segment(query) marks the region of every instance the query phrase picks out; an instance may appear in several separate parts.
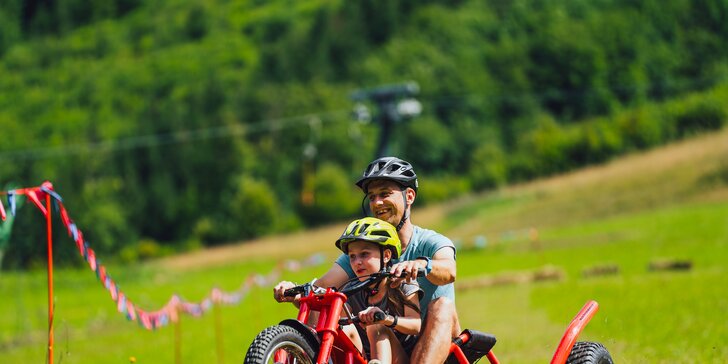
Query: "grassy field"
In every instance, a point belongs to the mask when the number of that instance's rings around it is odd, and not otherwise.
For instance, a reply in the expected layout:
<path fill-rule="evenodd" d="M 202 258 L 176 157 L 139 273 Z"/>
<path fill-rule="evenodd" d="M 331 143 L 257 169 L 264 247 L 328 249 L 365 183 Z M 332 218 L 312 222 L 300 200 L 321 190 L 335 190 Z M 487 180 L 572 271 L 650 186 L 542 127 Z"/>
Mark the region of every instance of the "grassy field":
<path fill-rule="evenodd" d="M 458 254 L 458 282 L 462 288 L 487 278 L 513 276 L 549 267 L 563 273 L 560 280 L 497 284 L 458 291 L 457 302 L 462 325 L 493 333 L 500 339 L 494 350 L 504 363 L 548 362 L 567 324 L 589 298 L 598 301 L 601 308 L 580 339 L 604 343 L 618 363 L 728 363 L 728 290 L 726 283 L 728 276 L 728 130 L 573 173 L 416 211 L 416 223 L 441 230 L 463 245 Z M 148 332 L 116 312 L 114 304 L 92 273 L 88 270 L 56 270 L 55 363 L 128 363 L 132 357 L 138 363 L 174 363 L 177 357 L 184 363 L 241 363 L 247 346 L 260 329 L 296 314 L 292 307 L 273 303 L 269 287 L 255 289 L 240 305 L 220 308 L 199 318 L 184 316 L 179 324 Z M 336 256 L 332 244 L 345 222 L 317 230 L 180 256 L 140 266 L 109 266 L 108 271 L 133 301 L 150 310 L 161 307 L 175 292 L 196 303 L 215 286 L 230 291 L 238 288 L 250 273 L 269 273 L 278 261 L 289 258 L 301 259 L 316 251 L 324 252 L 329 262 Z M 0 363 L 46 363 L 47 298 L 45 272 L 27 273 L 1 273 L 0 280 Z M 649 270 L 650 262 L 668 259 L 691 262 L 690 270 Z M 284 273 L 283 278 L 302 282 L 323 273 L 328 263 L 300 271 Z M 617 273 L 586 277 L 584 271 L 597 267 L 609 267 Z M 56 243 L 58 249 L 74 249 L 71 240 Z M 484 248 L 474 248 L 474 241 L 487 242 Z"/>

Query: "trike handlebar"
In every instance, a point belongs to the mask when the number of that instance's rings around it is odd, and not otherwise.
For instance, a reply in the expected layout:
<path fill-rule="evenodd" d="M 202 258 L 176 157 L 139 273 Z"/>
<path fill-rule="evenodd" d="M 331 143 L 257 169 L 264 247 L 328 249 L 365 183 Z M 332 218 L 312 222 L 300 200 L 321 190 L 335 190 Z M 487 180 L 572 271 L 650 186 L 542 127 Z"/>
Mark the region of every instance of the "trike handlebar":
<path fill-rule="evenodd" d="M 351 317 L 345 318 L 341 318 L 339 321 L 339 325 L 342 326 L 350 324 L 355 324 L 361 322 L 361 321 L 358 316 L 353 316 Z M 379 311 L 374 313 L 374 317 L 375 321 L 381 321 L 385 319 L 387 315 L 383 312 Z"/>
<path fill-rule="evenodd" d="M 395 276 L 387 271 L 379 271 L 381 272 L 374 273 L 368 276 L 363 276 L 365 279 L 347 287 L 344 289 L 331 287 L 335 290 L 339 290 L 348 296 L 366 287 L 379 282 L 386 278 Z M 296 286 L 284 291 L 284 297 L 294 297 L 300 294 L 306 296 L 312 292 L 316 293 L 322 287 L 316 287 L 311 283 L 308 283 Z M 426 270 L 420 267 L 417 272 L 417 277 L 424 277 L 426 274 Z M 363 277 L 356 277 L 351 279 L 344 284 L 357 280 Z M 406 273 L 396 278 L 406 278 L 407 274 Z"/>

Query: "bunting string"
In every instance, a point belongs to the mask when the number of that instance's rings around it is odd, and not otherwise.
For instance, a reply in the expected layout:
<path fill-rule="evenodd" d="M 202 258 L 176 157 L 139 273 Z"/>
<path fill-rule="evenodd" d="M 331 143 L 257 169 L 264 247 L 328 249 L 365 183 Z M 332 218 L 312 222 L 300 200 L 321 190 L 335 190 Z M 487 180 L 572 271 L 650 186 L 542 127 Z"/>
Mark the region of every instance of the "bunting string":
<path fill-rule="evenodd" d="M 230 292 L 226 292 L 218 288 L 212 288 L 209 294 L 199 302 L 191 302 L 186 300 L 178 294 L 173 295 L 163 307 L 154 311 L 148 311 L 141 308 L 128 298 L 106 271 L 106 267 L 98 262 L 95 252 L 84 238 L 82 231 L 74 223 L 64 205 L 61 197 L 53 188 L 52 184 L 46 180 L 40 187 L 27 188 L 1 192 L 6 195 L 10 214 L 16 215 L 16 200 L 18 196 L 25 196 L 47 217 L 51 212 L 40 202 L 50 196 L 53 203 L 53 210 L 57 211 L 66 230 L 75 243 L 79 253 L 113 300 L 119 313 L 123 315 L 130 321 L 134 321 L 146 330 L 153 330 L 178 321 L 180 314 L 185 314 L 195 317 L 200 317 L 212 309 L 215 304 L 230 305 L 236 305 L 242 302 L 252 288 L 257 287 L 270 287 L 276 283 L 284 271 L 290 271 L 294 272 L 305 268 L 322 264 L 324 260 L 323 254 L 314 254 L 301 261 L 289 260 L 279 263 L 271 272 L 266 275 L 256 273 L 248 276 L 237 290 Z M 0 198 L 0 217 L 2 221 L 6 220 L 6 211 Z"/>

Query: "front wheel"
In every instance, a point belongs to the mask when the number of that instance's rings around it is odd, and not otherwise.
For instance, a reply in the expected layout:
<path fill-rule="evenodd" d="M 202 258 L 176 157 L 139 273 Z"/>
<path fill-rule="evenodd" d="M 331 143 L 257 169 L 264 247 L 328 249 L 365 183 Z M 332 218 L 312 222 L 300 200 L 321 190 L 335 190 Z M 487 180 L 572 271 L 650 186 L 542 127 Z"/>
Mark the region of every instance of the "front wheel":
<path fill-rule="evenodd" d="M 613 364 L 613 361 L 609 352 L 602 344 L 594 342 L 577 342 L 573 347 L 565 364 Z"/>
<path fill-rule="evenodd" d="M 291 327 L 283 325 L 278 325 L 267 328 L 257 335 L 246 354 L 244 364 L 269 364 L 276 363 L 285 358 L 284 363 L 294 364 L 313 364 L 316 360 L 316 350 L 307 342 L 302 333 Z"/>

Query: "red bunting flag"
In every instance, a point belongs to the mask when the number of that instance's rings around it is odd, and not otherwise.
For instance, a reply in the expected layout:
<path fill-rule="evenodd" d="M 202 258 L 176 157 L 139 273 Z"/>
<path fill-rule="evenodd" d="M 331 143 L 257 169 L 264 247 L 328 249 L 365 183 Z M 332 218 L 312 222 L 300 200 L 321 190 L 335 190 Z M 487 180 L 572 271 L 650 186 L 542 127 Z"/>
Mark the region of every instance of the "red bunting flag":
<path fill-rule="evenodd" d="M 45 207 L 40 201 L 38 194 L 36 194 L 36 191 L 31 190 L 27 190 L 25 194 L 36 206 L 42 212 L 44 216 L 47 216 L 48 212 Z"/>

